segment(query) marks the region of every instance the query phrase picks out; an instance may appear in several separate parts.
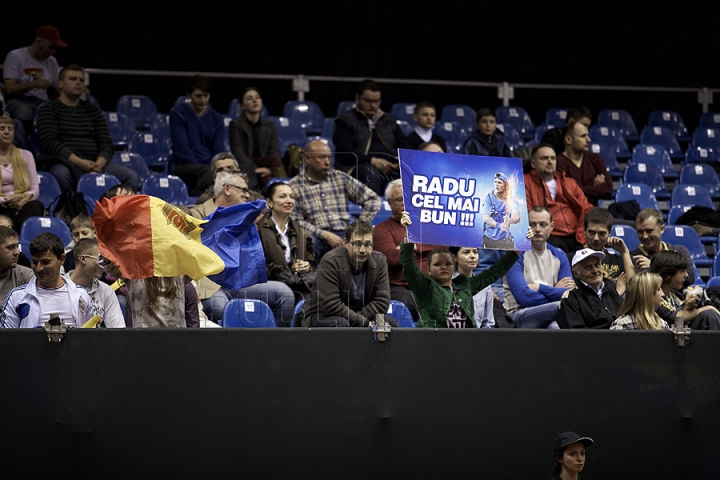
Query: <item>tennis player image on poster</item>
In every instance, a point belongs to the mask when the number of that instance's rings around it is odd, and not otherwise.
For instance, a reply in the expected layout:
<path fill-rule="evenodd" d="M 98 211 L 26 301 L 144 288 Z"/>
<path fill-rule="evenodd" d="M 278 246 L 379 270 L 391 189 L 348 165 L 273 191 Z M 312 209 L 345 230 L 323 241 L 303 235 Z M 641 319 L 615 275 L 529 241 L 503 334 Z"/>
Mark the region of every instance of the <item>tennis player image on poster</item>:
<path fill-rule="evenodd" d="M 521 159 L 441 153 L 399 149 L 399 157 L 405 209 L 414 223 L 408 227 L 409 242 L 436 244 L 452 246 L 468 246 L 475 245 L 480 248 L 528 251 L 531 247 L 526 235 L 528 228 L 527 208 Z"/>

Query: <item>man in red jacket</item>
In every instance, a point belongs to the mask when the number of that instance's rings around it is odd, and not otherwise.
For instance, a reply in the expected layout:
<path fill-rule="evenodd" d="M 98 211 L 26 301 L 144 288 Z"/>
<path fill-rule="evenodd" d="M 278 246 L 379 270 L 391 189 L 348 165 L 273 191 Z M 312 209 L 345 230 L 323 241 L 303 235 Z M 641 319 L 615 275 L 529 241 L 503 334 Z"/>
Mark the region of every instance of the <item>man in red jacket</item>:
<path fill-rule="evenodd" d="M 555 152 L 549 144 L 541 143 L 533 148 L 531 162 L 532 171 L 524 175 L 524 179 L 528 209 L 538 205 L 547 207 L 551 212 L 554 224 L 554 228 L 548 241 L 552 245 L 568 253 L 581 248 L 587 242 L 584 230 L 584 216 L 593 207 L 588 201 L 584 193 L 576 181 L 557 171 L 557 161 Z"/>

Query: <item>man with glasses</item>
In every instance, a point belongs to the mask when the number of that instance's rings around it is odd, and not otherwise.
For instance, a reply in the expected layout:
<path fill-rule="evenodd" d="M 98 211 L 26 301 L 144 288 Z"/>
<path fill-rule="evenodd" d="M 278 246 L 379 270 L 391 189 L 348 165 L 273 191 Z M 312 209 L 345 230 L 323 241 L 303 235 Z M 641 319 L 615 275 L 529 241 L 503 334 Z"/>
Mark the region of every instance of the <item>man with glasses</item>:
<path fill-rule="evenodd" d="M 345 112 L 336 119 L 333 140 L 337 154 L 338 169 L 351 174 L 380 196 L 388 182 L 399 177 L 398 148 L 410 148 L 394 116 L 380 110 L 381 93 L 379 84 L 370 79 L 361 81 L 355 93 L 356 108 Z"/>
<path fill-rule="evenodd" d="M 242 171 L 236 158 L 231 152 L 221 152 L 214 156 L 211 161 L 212 179 L 213 184 L 209 186 L 205 192 L 197 198 L 196 204 L 202 204 L 214 198 L 214 184 L 217 174 L 224 171 L 238 172 Z M 248 178 L 247 181 L 248 187 L 252 192 L 253 188 L 252 181 Z"/>
<path fill-rule="evenodd" d="M 225 207 L 249 201 L 251 197 L 247 182 L 247 176 L 238 170 L 226 170 L 222 166 L 223 170 L 218 172 L 215 176 L 215 182 L 213 188 L 213 197 L 201 204 L 197 204 L 189 209 L 191 215 L 197 218 L 203 219 L 215 210 L 219 205 Z"/>
<path fill-rule="evenodd" d="M 387 262 L 383 254 L 373 250 L 374 238 L 372 225 L 362 221 L 358 221 L 348 227 L 345 234 L 344 248 L 334 249 L 325 256 L 318 266 L 316 284 L 312 291 L 310 300 L 306 303 L 300 316 L 301 325 L 305 327 L 367 327 L 370 321 L 374 321 L 377 314 L 383 314 L 387 323 L 397 327 L 397 323 L 393 318 L 386 315 L 390 302 L 390 293 Z"/>
<path fill-rule="evenodd" d="M 98 265 L 99 255 L 98 243 L 96 239 L 84 238 L 76 243 L 73 251 L 75 259 L 75 269 L 66 274 L 75 284 L 84 288 L 90 296 L 95 313 L 101 317 L 103 325 L 107 328 L 122 328 L 126 326 L 123 314 L 116 295 L 112 288 L 99 280 L 104 272 L 102 268 Z"/>

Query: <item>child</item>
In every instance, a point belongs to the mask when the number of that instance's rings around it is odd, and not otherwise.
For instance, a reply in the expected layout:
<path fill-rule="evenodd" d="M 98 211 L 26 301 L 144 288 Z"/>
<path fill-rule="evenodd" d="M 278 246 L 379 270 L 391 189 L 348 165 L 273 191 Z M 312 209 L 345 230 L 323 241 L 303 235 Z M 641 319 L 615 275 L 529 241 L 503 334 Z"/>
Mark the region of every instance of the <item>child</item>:
<path fill-rule="evenodd" d="M 505 142 L 503 133 L 497 129 L 497 123 L 495 113 L 490 109 L 484 108 L 477 111 L 476 130 L 471 133 L 470 137 L 466 140 L 463 150 L 465 154 L 501 157 L 512 157 L 510 150 Z"/>
<path fill-rule="evenodd" d="M 65 254 L 66 258 L 63 267 L 65 272 L 69 272 L 75 268 L 75 261 L 73 251 L 75 244 L 81 239 L 85 238 L 96 239 L 96 234 L 91 219 L 88 215 L 80 214 L 72 219 L 70 225 L 72 240 L 65 248 Z"/>
<path fill-rule="evenodd" d="M 412 133 L 406 137 L 410 148 L 416 150 L 420 149 L 420 145 L 426 142 L 435 142 L 440 145 L 443 151 L 447 151 L 446 146 L 446 142 L 444 138 L 434 133 L 433 128 L 436 122 L 436 110 L 432 103 L 424 101 L 417 104 L 414 112 L 413 119 L 417 125 Z"/>

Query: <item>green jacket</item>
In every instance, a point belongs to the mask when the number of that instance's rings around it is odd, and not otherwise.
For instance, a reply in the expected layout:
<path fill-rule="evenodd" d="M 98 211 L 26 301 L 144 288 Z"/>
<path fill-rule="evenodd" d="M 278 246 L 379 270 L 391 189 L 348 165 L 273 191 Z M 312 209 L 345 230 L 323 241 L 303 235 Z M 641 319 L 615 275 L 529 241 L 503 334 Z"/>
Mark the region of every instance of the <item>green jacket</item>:
<path fill-rule="evenodd" d="M 446 327 L 446 320 L 454 294 L 449 287 L 442 286 L 428 275 L 421 272 L 415 262 L 413 253 L 414 243 L 402 243 L 400 249 L 400 262 L 403 267 L 404 276 L 417 300 L 420 316 L 417 327 L 442 328 Z M 519 257 L 514 251 L 508 251 L 497 263 L 480 274 L 469 278 L 462 274 L 452 279 L 455 300 L 466 314 L 470 322 L 475 326 L 473 295 L 500 278 L 505 275 Z"/>

